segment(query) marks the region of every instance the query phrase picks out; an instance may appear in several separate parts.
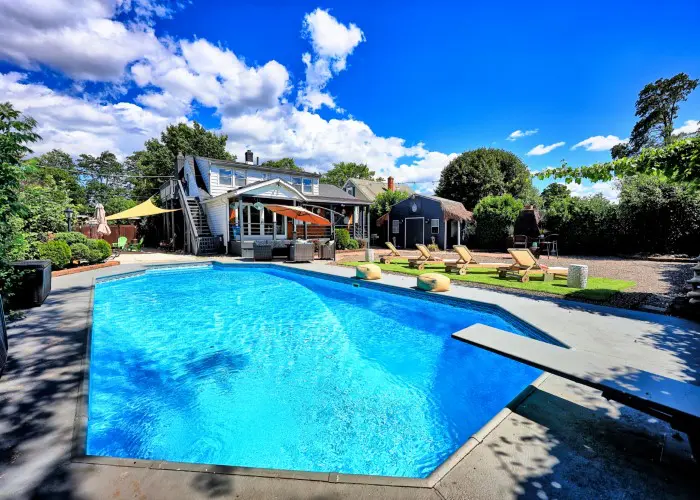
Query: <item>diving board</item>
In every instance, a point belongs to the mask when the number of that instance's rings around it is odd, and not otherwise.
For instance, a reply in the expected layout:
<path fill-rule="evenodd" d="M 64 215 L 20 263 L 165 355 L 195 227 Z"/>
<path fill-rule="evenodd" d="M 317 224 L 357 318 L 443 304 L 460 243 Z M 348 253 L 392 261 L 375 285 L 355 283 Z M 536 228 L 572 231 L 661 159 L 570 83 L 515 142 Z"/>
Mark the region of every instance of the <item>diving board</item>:
<path fill-rule="evenodd" d="M 700 387 L 627 366 L 611 364 L 593 354 L 564 348 L 480 324 L 476 324 L 451 335 L 456 339 L 556 375 L 566 379 L 601 391 L 606 399 L 613 400 L 670 423 L 675 428 L 687 433 L 695 455 L 700 452 L 697 448 L 700 435 Z"/>

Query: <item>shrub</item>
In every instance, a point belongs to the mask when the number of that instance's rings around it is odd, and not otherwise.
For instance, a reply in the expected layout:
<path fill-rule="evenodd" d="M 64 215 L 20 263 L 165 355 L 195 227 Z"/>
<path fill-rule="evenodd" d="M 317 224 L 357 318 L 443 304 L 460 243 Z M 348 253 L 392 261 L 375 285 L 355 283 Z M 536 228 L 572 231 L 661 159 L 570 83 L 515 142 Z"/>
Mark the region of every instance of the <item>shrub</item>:
<path fill-rule="evenodd" d="M 335 233 L 336 233 L 336 243 L 338 249 L 347 249 L 351 239 L 348 229 L 337 229 Z"/>
<path fill-rule="evenodd" d="M 68 265 L 71 261 L 72 254 L 69 245 L 64 241 L 54 240 L 46 243 L 40 243 L 38 246 L 38 252 L 41 259 L 51 260 L 52 264 L 52 267 L 56 269 L 61 269 Z"/>
<path fill-rule="evenodd" d="M 88 238 L 81 233 L 73 231 L 69 232 L 60 232 L 55 234 L 53 239 L 58 241 L 62 241 L 66 242 L 70 246 L 71 246 L 77 243 L 87 244 Z"/>
<path fill-rule="evenodd" d="M 436 252 L 439 251 L 439 248 L 437 244 L 435 243 L 431 243 L 427 245 L 428 250 L 432 252 Z"/>
<path fill-rule="evenodd" d="M 347 247 L 345 248 L 353 250 L 361 248 L 359 242 L 355 239 L 353 239 L 351 238 L 348 243 Z"/>
<path fill-rule="evenodd" d="M 73 260 L 84 261 L 89 261 L 91 252 L 87 245 L 82 243 L 76 243 L 70 246 L 72 258 Z"/>
<path fill-rule="evenodd" d="M 99 239 L 88 239 L 87 245 L 93 255 L 91 262 L 100 262 L 104 261 L 111 256 L 112 250 L 110 244 L 103 240 Z"/>
<path fill-rule="evenodd" d="M 567 253 L 606 255 L 615 253 L 618 229 L 617 214 L 617 207 L 600 194 L 591 197 L 583 198 L 571 198 L 568 207 L 568 219 L 560 234 L 560 245 L 562 250 Z"/>
<path fill-rule="evenodd" d="M 513 225 L 523 207 L 523 203 L 519 200 L 515 199 L 511 194 L 497 196 L 487 196 L 481 199 L 474 209 L 474 216 L 477 223 L 476 232 L 478 245 L 482 248 L 506 248 L 509 237 L 512 236 Z"/>

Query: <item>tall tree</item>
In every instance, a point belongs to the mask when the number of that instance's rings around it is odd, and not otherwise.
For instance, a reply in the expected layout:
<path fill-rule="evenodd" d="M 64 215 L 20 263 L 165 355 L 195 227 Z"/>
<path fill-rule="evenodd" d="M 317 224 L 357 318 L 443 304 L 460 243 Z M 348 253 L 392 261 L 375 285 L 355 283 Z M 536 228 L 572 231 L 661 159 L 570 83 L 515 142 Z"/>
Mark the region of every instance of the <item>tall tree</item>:
<path fill-rule="evenodd" d="M 31 153 L 30 144 L 40 139 L 39 135 L 34 131 L 36 123 L 32 118 L 24 116 L 9 103 L 0 103 L 0 293 L 6 297 L 11 294 L 16 283 L 16 275 L 8 264 L 12 261 L 23 258 L 26 251 L 26 241 L 21 231 L 22 222 L 21 215 L 26 211 L 20 199 L 20 184 L 21 176 L 20 161 L 26 155 Z"/>
<path fill-rule="evenodd" d="M 473 210 L 479 200 L 487 196 L 509 194 L 521 200 L 530 197 L 532 193 L 531 177 L 527 166 L 514 154 L 508 151 L 492 148 L 481 148 L 476 150 L 466 152 L 454 159 L 443 169 L 436 191 L 438 196 L 462 202 L 468 209 Z"/>
<path fill-rule="evenodd" d="M 214 133 L 205 129 L 198 122 L 194 122 L 192 126 L 184 123 L 170 125 L 163 131 L 159 140 L 155 138 L 145 142 L 144 150 L 136 152 L 126 159 L 125 166 L 127 171 L 134 176 L 141 176 L 132 178 L 135 198 L 145 199 L 157 193 L 160 185 L 166 180 L 173 175 L 175 161 L 178 154 L 202 156 L 214 159 L 227 160 L 235 160 L 236 156 L 226 151 L 227 135 Z"/>
<path fill-rule="evenodd" d="M 640 92 L 635 106 L 636 110 L 635 114 L 639 119 L 634 126 L 631 134 L 627 154 L 636 154 L 646 147 L 658 147 L 662 145 L 669 145 L 673 140 L 672 135 L 675 119 L 677 118 L 680 102 L 687 100 L 688 95 L 698 86 L 698 79 L 692 80 L 686 73 L 680 73 L 670 78 L 662 78 L 646 85 Z M 615 158 L 624 153 L 618 148 Z"/>
<path fill-rule="evenodd" d="M 321 179 L 321 183 L 336 185 L 334 186 L 342 187 L 349 178 L 354 178 L 372 180 L 374 179 L 375 172 L 370 170 L 366 164 L 360 164 L 352 162 L 340 162 L 334 164 L 332 169 L 328 170 Z"/>
<path fill-rule="evenodd" d="M 80 176 L 72 157 L 63 151 L 54 149 L 36 158 L 35 166 L 37 167 L 35 174 L 44 183 L 49 177 L 53 179 L 57 186 L 62 186 L 66 189 L 73 204 L 83 206 L 87 205 L 87 200 L 85 194 L 85 190 L 80 181 Z"/>
<path fill-rule="evenodd" d="M 377 195 L 370 208 L 372 215 L 376 218 L 380 217 L 389 212 L 392 206 L 409 197 L 409 193 L 405 191 L 400 190 L 388 191 L 383 191 Z"/>
<path fill-rule="evenodd" d="M 80 155 L 77 164 L 77 169 L 86 181 L 85 188 L 87 201 L 92 204 L 99 203 L 104 203 L 110 198 L 114 196 L 124 196 L 128 193 L 130 186 L 124 165 L 119 161 L 113 153 L 106 151 L 96 157 L 85 154 Z"/>
<path fill-rule="evenodd" d="M 284 170 L 288 170 L 301 172 L 304 170 L 297 166 L 293 158 L 286 157 L 288 158 L 282 158 L 278 160 L 269 160 L 260 165 L 268 168 L 272 168 Z"/>
<path fill-rule="evenodd" d="M 566 185 L 559 183 L 552 183 L 543 189 L 541 196 L 543 203 L 545 209 L 552 205 L 556 200 L 566 199 L 570 197 L 570 191 Z"/>

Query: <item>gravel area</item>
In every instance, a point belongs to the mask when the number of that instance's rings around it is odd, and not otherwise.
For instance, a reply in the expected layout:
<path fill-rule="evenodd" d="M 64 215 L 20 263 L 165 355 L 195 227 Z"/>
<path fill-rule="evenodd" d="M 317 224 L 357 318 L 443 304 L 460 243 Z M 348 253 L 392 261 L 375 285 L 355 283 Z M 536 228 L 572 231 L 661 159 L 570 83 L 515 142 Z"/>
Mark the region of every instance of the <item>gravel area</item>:
<path fill-rule="evenodd" d="M 589 266 L 589 276 L 628 280 L 636 282 L 635 286 L 615 295 L 607 304 L 618 307 L 631 308 L 638 308 L 645 305 L 666 308 L 675 296 L 685 292 L 685 281 L 691 278 L 693 264 L 678 262 L 662 262 L 650 260 L 630 259 L 613 257 L 573 256 L 547 257 L 546 255 L 541 258 L 543 263 L 553 266 L 567 266 L 571 264 L 585 264 Z M 505 252 L 478 252 L 472 252 L 478 260 L 484 262 L 511 262 L 510 255 Z M 338 253 L 337 261 L 351 261 L 364 259 L 364 251 L 348 253 Z M 456 259 L 456 254 L 451 252 L 436 252 L 437 257 Z M 375 249 L 376 259 L 389 252 L 383 249 Z M 401 251 L 402 255 L 417 256 L 418 251 Z"/>

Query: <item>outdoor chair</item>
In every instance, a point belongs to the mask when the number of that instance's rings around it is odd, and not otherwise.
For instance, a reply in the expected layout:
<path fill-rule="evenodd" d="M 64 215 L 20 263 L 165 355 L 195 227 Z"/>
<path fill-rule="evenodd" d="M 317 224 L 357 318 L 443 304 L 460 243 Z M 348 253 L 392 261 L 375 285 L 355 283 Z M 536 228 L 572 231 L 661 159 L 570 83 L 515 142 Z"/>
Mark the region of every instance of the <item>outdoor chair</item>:
<path fill-rule="evenodd" d="M 539 263 L 535 257 L 529 249 L 515 248 L 507 249 L 514 261 L 510 266 L 499 269 L 499 278 L 516 277 L 524 283 L 529 281 L 529 276 L 532 271 L 542 272 L 544 281 L 552 281 L 555 276 L 568 276 L 568 268 L 564 267 L 550 267 Z"/>
<path fill-rule="evenodd" d="M 546 251 L 548 258 L 552 255 L 559 256 L 558 251 L 558 240 L 559 234 L 548 234 L 545 239 L 543 243 L 544 247 L 544 251 Z"/>
<path fill-rule="evenodd" d="M 127 244 L 127 238 L 124 236 L 120 236 L 117 241 L 118 242 L 112 243 L 112 248 L 115 249 L 120 250 L 124 250 Z"/>
<path fill-rule="evenodd" d="M 458 260 L 444 261 L 447 273 L 457 270 L 460 275 L 466 275 L 469 268 L 492 268 L 496 270 L 503 267 L 508 267 L 510 264 L 502 263 L 482 263 L 478 262 L 468 248 L 462 245 L 454 245 L 454 249 L 460 258 Z"/>
<path fill-rule="evenodd" d="M 423 244 L 417 244 L 416 247 L 419 250 L 420 254 L 417 258 L 411 258 L 408 260 L 409 268 L 415 268 L 421 270 L 425 268 L 426 263 L 431 262 L 443 262 L 440 258 L 433 256 L 426 246 Z"/>
<path fill-rule="evenodd" d="M 271 241 L 261 241 L 253 241 L 253 261 L 272 261 L 272 251 L 273 249 Z"/>
<path fill-rule="evenodd" d="M 313 243 L 307 242 L 303 242 L 295 241 L 290 245 L 289 252 L 289 262 L 309 262 L 313 261 L 314 257 L 314 247 Z"/>
<path fill-rule="evenodd" d="M 327 260 L 335 260 L 335 240 L 331 240 L 326 243 L 319 246 L 319 258 Z"/>
<path fill-rule="evenodd" d="M 159 244 L 159 248 L 168 251 L 174 251 L 175 249 L 175 245 L 176 235 L 174 234 L 172 238 L 168 241 L 161 241 Z"/>
<path fill-rule="evenodd" d="M 393 259 L 402 257 L 401 255 L 394 245 L 390 242 L 385 242 L 385 245 L 389 248 L 390 252 L 389 254 L 385 255 L 380 258 L 380 262 L 386 264 L 390 264 Z"/>
<path fill-rule="evenodd" d="M 142 237 L 137 243 L 133 243 L 128 246 L 127 250 L 129 251 L 133 251 L 140 252 L 143 246 L 144 241 L 144 237 Z"/>
<path fill-rule="evenodd" d="M 513 240 L 514 244 L 513 242 L 514 247 L 519 248 L 527 248 L 528 244 L 528 237 L 525 235 L 514 235 Z"/>

